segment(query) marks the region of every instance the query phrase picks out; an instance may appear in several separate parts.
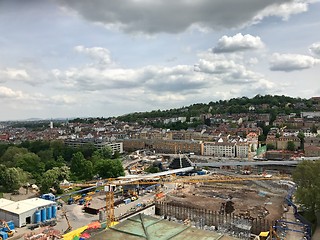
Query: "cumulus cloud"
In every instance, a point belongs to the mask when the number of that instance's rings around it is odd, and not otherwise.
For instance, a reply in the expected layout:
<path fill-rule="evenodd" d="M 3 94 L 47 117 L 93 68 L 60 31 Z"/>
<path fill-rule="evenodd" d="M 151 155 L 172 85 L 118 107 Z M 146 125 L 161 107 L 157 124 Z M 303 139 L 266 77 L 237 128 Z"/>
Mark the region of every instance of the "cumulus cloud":
<path fill-rule="evenodd" d="M 305 12 L 308 10 L 308 6 L 312 3 L 318 1 L 316 0 L 295 0 L 291 1 L 288 1 L 284 3 L 280 4 L 271 4 L 264 9 L 254 17 L 254 21 L 260 22 L 263 18 L 270 16 L 275 16 L 280 17 L 284 20 L 288 20 L 291 15 L 300 13 Z"/>
<path fill-rule="evenodd" d="M 208 75 L 213 75 L 216 77 L 212 78 L 215 82 L 219 81 L 223 84 L 240 84 L 244 85 L 257 84 L 262 80 L 266 81 L 262 75 L 251 70 L 244 64 L 243 57 L 238 55 L 234 55 L 216 54 L 211 53 L 211 54 L 204 53 L 199 55 L 201 57 L 198 62 L 195 66 L 195 71 L 204 73 Z"/>
<path fill-rule="evenodd" d="M 0 69 L 0 81 L 3 82 L 9 81 L 12 80 L 23 80 L 21 81 L 29 80 L 30 78 L 30 77 L 26 70 L 24 69 L 8 68 L 4 68 L 6 69 Z"/>
<path fill-rule="evenodd" d="M 19 99 L 23 98 L 23 95 L 21 91 L 15 91 L 11 89 L 6 87 L 0 86 L 0 98 L 3 99 Z"/>
<path fill-rule="evenodd" d="M 297 54 L 284 54 L 274 53 L 271 58 L 270 61 L 270 70 L 275 71 L 282 71 L 289 72 L 293 71 L 306 69 L 311 68 L 316 65 L 320 63 L 320 60 L 314 58 L 310 56 Z"/>
<path fill-rule="evenodd" d="M 181 92 L 204 87 L 207 83 L 205 80 L 198 76 L 194 76 L 193 67 L 186 65 L 178 65 L 173 67 L 150 66 L 134 69 L 119 68 L 107 69 L 101 69 L 92 67 L 74 68 L 69 69 L 63 72 L 56 70 L 52 71 L 57 79 L 61 82 L 63 86 L 72 90 L 93 91 L 97 91 L 109 89 L 129 89 L 141 87 L 149 89 L 149 91 L 160 92 L 160 91 L 173 92 L 179 91 Z"/>
<path fill-rule="evenodd" d="M 217 46 L 213 48 L 213 52 L 218 53 L 226 53 L 242 51 L 251 50 L 262 48 L 264 47 L 264 45 L 260 38 L 261 37 L 249 35 L 251 34 L 242 35 L 242 33 L 239 33 L 231 37 L 225 36 L 219 39 Z"/>
<path fill-rule="evenodd" d="M 309 48 L 309 50 L 312 54 L 320 57 L 320 42 L 316 42 L 318 43 L 313 43 Z"/>
<path fill-rule="evenodd" d="M 74 47 L 74 50 L 77 52 L 86 54 L 94 60 L 97 61 L 98 64 L 104 65 L 108 65 L 112 63 L 110 51 L 108 49 L 100 47 L 97 47 L 87 48 L 81 45 Z"/>
<path fill-rule="evenodd" d="M 284 10 L 273 11 L 274 15 L 286 17 L 292 14 L 300 12 L 306 8 L 311 0 L 267 0 L 244 0 L 240 1 L 236 0 L 217 0 L 213 1 L 209 0 L 197 1 L 182 0 L 170 1 L 169 0 L 149 1 L 142 0 L 138 1 L 134 0 L 122 1 L 109 1 L 93 0 L 89 1 L 83 0 L 59 0 L 64 9 L 69 9 L 73 14 L 77 13 L 86 19 L 97 23 L 101 23 L 107 26 L 116 27 L 127 32 L 139 32 L 151 34 L 162 32 L 173 33 L 182 32 L 191 27 L 196 26 L 202 26 L 205 28 L 217 29 L 244 26 L 244 25 L 271 15 L 273 10 L 280 7 Z"/>

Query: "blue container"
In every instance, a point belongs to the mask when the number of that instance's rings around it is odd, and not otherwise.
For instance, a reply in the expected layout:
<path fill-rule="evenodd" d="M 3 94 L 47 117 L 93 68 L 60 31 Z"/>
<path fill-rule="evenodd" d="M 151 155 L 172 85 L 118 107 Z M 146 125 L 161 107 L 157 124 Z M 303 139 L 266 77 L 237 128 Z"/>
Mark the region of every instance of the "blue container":
<path fill-rule="evenodd" d="M 14 230 L 15 228 L 15 226 L 13 221 L 8 221 L 7 224 L 11 230 Z"/>
<path fill-rule="evenodd" d="M 56 218 L 57 211 L 57 207 L 58 206 L 54 205 L 52 207 L 52 218 Z"/>
<path fill-rule="evenodd" d="M 41 221 L 41 212 L 40 211 L 36 211 L 35 214 L 35 219 L 34 223 L 40 223 Z"/>
<path fill-rule="evenodd" d="M 52 217 L 52 212 L 51 205 L 49 208 L 48 206 L 46 211 L 47 215 L 47 220 L 50 220 Z"/>
<path fill-rule="evenodd" d="M 46 220 L 46 208 L 42 208 L 44 209 L 41 209 L 41 222 L 45 222 Z"/>

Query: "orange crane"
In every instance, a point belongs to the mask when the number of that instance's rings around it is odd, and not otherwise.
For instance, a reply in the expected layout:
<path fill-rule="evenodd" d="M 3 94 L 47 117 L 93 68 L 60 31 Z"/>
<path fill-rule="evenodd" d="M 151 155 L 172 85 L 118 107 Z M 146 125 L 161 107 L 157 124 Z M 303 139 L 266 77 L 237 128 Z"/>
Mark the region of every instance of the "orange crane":
<path fill-rule="evenodd" d="M 116 189 L 116 186 L 121 185 L 131 185 L 148 184 L 152 185 L 160 183 L 162 185 L 166 183 L 174 183 L 181 184 L 209 182 L 217 183 L 230 182 L 249 181 L 278 180 L 288 179 L 287 175 L 278 177 L 274 176 L 269 177 L 257 176 L 258 177 L 252 176 L 243 176 L 239 177 L 233 176 L 212 176 L 209 179 L 208 175 L 201 176 L 181 177 L 172 178 L 172 176 L 168 177 L 160 178 L 143 178 L 130 181 L 123 181 L 123 179 L 117 179 L 115 178 L 109 179 L 113 181 L 106 185 L 105 184 L 106 198 L 106 210 L 107 226 L 112 226 L 113 222 L 115 222 L 114 207 L 114 193 Z"/>

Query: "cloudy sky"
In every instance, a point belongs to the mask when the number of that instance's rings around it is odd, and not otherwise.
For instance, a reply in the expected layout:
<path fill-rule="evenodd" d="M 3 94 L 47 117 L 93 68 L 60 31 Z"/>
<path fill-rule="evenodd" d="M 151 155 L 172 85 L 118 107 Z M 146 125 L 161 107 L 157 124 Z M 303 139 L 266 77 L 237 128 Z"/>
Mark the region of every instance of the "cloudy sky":
<path fill-rule="evenodd" d="M 0 120 L 9 120 L 35 118 L 80 117 L 103 117 L 116 116 L 131 112 L 173 108 L 242 96 L 252 97 L 258 94 L 286 95 L 296 97 L 308 98 L 320 95 L 320 0 L 171 0 L 120 0 L 114 1 L 96 0 L 0 0 L 0 103 L 1 107 Z"/>

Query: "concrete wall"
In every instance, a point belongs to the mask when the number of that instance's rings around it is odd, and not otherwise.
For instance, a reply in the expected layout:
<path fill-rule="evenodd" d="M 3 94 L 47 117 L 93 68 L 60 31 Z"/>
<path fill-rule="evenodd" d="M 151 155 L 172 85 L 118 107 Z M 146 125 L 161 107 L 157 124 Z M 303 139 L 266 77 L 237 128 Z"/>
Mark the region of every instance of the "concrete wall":
<path fill-rule="evenodd" d="M 8 212 L 1 210 L 0 211 L 0 219 L 3 220 L 8 221 L 6 222 L 11 221 L 13 221 L 15 225 L 15 226 L 19 226 L 19 215 L 18 215 Z"/>
<path fill-rule="evenodd" d="M 19 215 L 19 224 L 15 226 L 20 227 L 26 226 L 27 222 L 26 223 L 26 218 L 29 217 L 31 218 L 31 223 L 34 223 L 35 213 L 35 211 L 38 209 L 35 209 L 37 208 L 33 209 L 29 211 L 22 213 Z"/>

